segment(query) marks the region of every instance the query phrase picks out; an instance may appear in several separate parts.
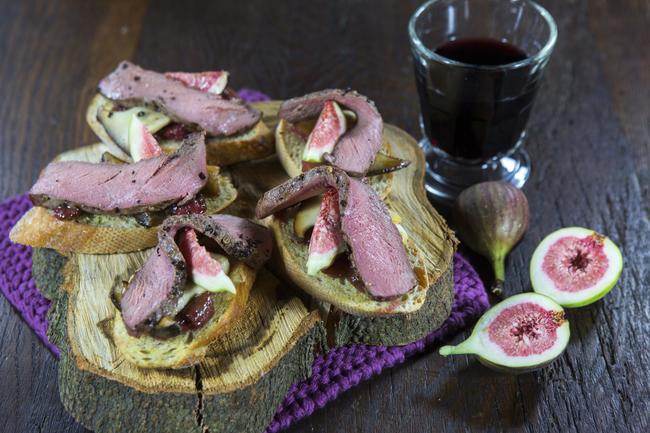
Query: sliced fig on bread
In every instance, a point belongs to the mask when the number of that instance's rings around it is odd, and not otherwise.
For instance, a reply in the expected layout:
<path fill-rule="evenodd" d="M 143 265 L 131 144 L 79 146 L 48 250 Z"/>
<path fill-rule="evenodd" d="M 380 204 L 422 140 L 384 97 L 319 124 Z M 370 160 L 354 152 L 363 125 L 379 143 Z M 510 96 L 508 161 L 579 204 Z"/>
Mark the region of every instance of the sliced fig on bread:
<path fill-rule="evenodd" d="M 130 362 L 144 368 L 180 368 L 196 362 L 206 351 L 208 344 L 242 311 L 255 278 L 255 273 L 271 256 L 272 241 L 268 229 L 244 219 L 228 215 L 189 215 L 168 217 L 158 231 L 158 246 L 152 250 L 143 266 L 132 276 L 123 293 L 118 289 L 115 294 L 121 313 L 113 322 L 113 336 L 116 346 Z M 225 266 L 209 254 L 208 249 L 226 259 Z M 206 243 L 201 244 L 197 235 Z"/>
<path fill-rule="evenodd" d="M 126 138 L 128 134 L 128 122 L 121 120 L 136 113 L 152 134 L 160 134 L 160 143 L 163 148 L 176 149 L 183 138 L 190 133 L 201 130 L 206 131 L 207 160 L 209 164 L 222 166 L 248 160 L 266 157 L 273 153 L 273 133 L 261 119 L 261 113 L 237 97 L 235 92 L 227 87 L 228 73 L 224 71 L 215 71 L 194 73 L 176 72 L 164 74 L 143 69 L 129 62 L 122 62 L 115 70 L 101 81 L 98 88 L 99 92 L 92 100 L 86 112 L 87 122 L 96 135 L 106 144 L 114 155 L 122 159 L 128 159 L 130 152 Z"/>
<path fill-rule="evenodd" d="M 284 266 L 290 278 L 305 290 L 317 298 L 327 302 L 348 313 L 373 316 L 416 311 L 424 302 L 429 281 L 419 261 L 417 248 L 407 241 L 406 246 L 386 206 L 372 189 L 362 182 L 346 175 L 342 170 L 329 166 L 321 166 L 304 173 L 266 192 L 258 203 L 256 211 L 258 218 L 275 215 L 270 221 Z M 294 205 L 325 192 L 322 206 L 308 244 L 295 233 L 295 216 L 299 210 Z M 346 249 L 350 251 L 342 258 L 334 260 L 337 255 Z M 330 202 L 332 198 L 337 198 L 335 205 Z"/>
<path fill-rule="evenodd" d="M 276 152 L 283 167 L 289 176 L 294 177 L 305 171 L 323 164 L 333 165 L 342 169 L 352 176 L 371 176 L 368 182 L 383 198 L 390 192 L 391 172 L 407 167 L 410 162 L 391 155 L 390 143 L 383 138 L 381 117 L 372 102 L 356 92 L 333 89 L 319 92 L 286 101 L 280 106 L 279 121 L 275 131 Z"/>

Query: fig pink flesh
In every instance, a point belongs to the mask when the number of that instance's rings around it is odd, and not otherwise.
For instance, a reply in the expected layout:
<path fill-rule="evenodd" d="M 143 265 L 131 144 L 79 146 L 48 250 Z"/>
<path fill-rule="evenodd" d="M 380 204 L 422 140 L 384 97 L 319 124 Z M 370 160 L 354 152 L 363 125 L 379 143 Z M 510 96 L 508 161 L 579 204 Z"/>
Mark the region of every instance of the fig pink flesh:
<path fill-rule="evenodd" d="M 190 73 L 184 72 L 169 72 L 165 73 L 166 77 L 179 81 L 189 87 L 213 94 L 221 94 L 225 88 L 227 84 L 228 75 L 226 71 L 209 71 L 205 72 Z"/>
<path fill-rule="evenodd" d="M 364 96 L 352 91 L 346 91 L 338 89 L 328 89 L 285 101 L 280 108 L 279 117 L 290 122 L 296 122 L 318 116 L 326 102 L 334 100 L 342 106 L 355 112 L 357 119 L 356 125 L 348 130 L 339 140 L 332 154 L 325 155 L 325 159 L 331 164 L 355 176 L 364 176 L 382 145 L 383 121 L 373 102 Z"/>
<path fill-rule="evenodd" d="M 132 156 L 136 161 L 162 155 L 162 150 L 157 141 L 151 133 L 142 122 L 138 121 L 131 124 L 138 129 L 135 133 L 136 140 L 132 143 L 130 143 Z"/>
<path fill-rule="evenodd" d="M 132 63 L 125 61 L 119 64 L 117 68 L 100 82 L 98 89 L 104 96 L 115 101 L 140 104 L 141 102 L 154 104 L 173 120 L 185 124 L 195 124 L 209 134 L 215 136 L 228 136 L 250 128 L 260 120 L 262 114 L 257 110 L 253 109 L 238 99 L 226 99 L 221 96 L 191 88 L 176 80 L 167 77 L 163 74 L 143 69 Z"/>
<path fill-rule="evenodd" d="M 310 240 L 309 245 L 309 254 L 316 253 L 322 254 L 338 250 L 344 243 L 341 228 L 340 216 L 338 200 L 338 192 L 333 188 L 329 188 L 324 195 L 321 205 L 319 214 L 316 220 Z"/>
<path fill-rule="evenodd" d="M 336 102 L 332 101 L 326 101 L 315 125 L 307 140 L 306 149 L 305 153 L 315 156 L 321 157 L 324 152 L 331 153 L 340 137 L 345 133 L 345 118 L 341 110 L 337 106 Z"/>
<path fill-rule="evenodd" d="M 557 328 L 562 325 L 564 321 L 563 317 L 559 317 L 558 313 L 544 308 L 534 302 L 525 302 L 504 309 L 493 319 L 488 328 L 488 334 L 490 341 L 496 344 L 509 356 L 524 356 L 539 355 L 552 348 L 557 338 Z"/>
<path fill-rule="evenodd" d="M 200 273 L 207 277 L 213 277 L 218 275 L 224 271 L 219 262 L 211 257 L 206 248 L 199 244 L 196 233 L 194 230 L 188 228 L 182 233 L 179 248 L 186 262 L 188 273 Z"/>
<path fill-rule="evenodd" d="M 609 265 L 609 261 L 604 251 L 604 245 L 603 238 L 595 234 L 582 238 L 571 236 L 562 237 L 550 246 L 543 259 L 542 270 L 551 279 L 558 290 L 569 292 L 577 292 L 594 286 L 606 273 Z"/>

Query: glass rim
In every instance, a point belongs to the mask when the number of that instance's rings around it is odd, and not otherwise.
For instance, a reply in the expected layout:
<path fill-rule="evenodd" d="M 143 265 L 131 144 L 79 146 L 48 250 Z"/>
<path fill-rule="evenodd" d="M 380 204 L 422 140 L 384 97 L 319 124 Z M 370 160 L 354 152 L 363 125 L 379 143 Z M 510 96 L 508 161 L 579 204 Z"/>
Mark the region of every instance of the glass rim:
<path fill-rule="evenodd" d="M 549 57 L 553 49 L 557 39 L 558 30 L 554 19 L 550 13 L 542 6 L 532 0 L 518 0 L 524 3 L 529 4 L 542 16 L 549 27 L 550 34 L 544 46 L 533 55 L 526 57 L 525 59 L 514 62 L 500 65 L 480 65 L 456 61 L 440 55 L 425 46 L 415 30 L 416 22 L 423 12 L 432 5 L 444 0 L 429 0 L 418 7 L 409 20 L 408 29 L 410 41 L 416 50 L 428 58 L 448 65 L 469 68 L 485 70 L 507 70 L 519 68 L 540 62 L 544 59 Z"/>

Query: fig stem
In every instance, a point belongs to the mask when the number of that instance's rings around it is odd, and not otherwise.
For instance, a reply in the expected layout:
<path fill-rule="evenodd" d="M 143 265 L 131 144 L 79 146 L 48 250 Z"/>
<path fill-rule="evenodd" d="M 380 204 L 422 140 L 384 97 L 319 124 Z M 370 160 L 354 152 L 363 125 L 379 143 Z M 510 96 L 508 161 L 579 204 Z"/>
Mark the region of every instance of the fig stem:
<path fill-rule="evenodd" d="M 495 280 L 495 281 L 491 288 L 491 293 L 500 299 L 504 298 L 503 297 L 503 287 L 504 281 L 500 280 Z"/>
<path fill-rule="evenodd" d="M 456 345 L 448 345 L 442 346 L 439 350 L 439 354 L 443 356 L 466 354 L 471 354 L 476 353 L 475 349 L 472 345 L 472 341 L 471 337 Z"/>
<path fill-rule="evenodd" d="M 503 294 L 503 289 L 505 278 L 505 256 L 498 256 L 493 259 L 492 262 L 493 269 L 495 280 L 492 286 L 491 291 L 497 297 L 501 298 Z"/>

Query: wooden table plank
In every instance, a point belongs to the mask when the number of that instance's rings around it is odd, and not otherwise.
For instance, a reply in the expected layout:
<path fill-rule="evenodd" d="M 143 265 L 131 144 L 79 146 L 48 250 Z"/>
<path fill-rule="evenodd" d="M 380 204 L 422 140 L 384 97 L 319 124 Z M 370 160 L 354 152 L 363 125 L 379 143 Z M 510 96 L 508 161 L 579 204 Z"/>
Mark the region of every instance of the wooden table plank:
<path fill-rule="evenodd" d="M 606 299 L 590 307 L 569 311 L 573 339 L 566 353 L 557 363 L 539 372 L 514 377 L 492 373 L 467 356 L 444 360 L 436 354 L 426 354 L 354 389 L 289 430 L 293 432 L 386 431 L 420 432 L 509 431 L 623 432 L 648 430 L 650 407 L 650 306 L 648 300 L 650 252 L 650 74 L 650 7 L 646 0 L 549 0 L 543 2 L 558 20 L 560 37 L 531 120 L 528 148 L 534 163 L 532 178 L 525 188 L 531 204 L 531 229 L 509 260 L 506 292 L 512 294 L 529 290 L 528 263 L 534 247 L 545 234 L 563 225 L 584 225 L 607 233 L 622 249 L 626 263 L 620 284 Z M 418 136 L 418 109 L 405 24 L 418 1 L 316 1 L 178 2 L 0 1 L 0 197 L 8 197 L 28 189 L 42 167 L 59 151 L 94 140 L 82 114 L 99 79 L 124 57 L 150 68 L 168 70 L 230 69 L 234 86 L 256 87 L 280 99 L 327 87 L 353 87 L 376 101 L 385 119 Z M 54 360 L 4 299 L 0 300 L 0 417 L 6 420 L 5 431 L 84 432 L 59 405 Z M 490 278 L 484 260 L 471 256 L 483 275 Z"/>

